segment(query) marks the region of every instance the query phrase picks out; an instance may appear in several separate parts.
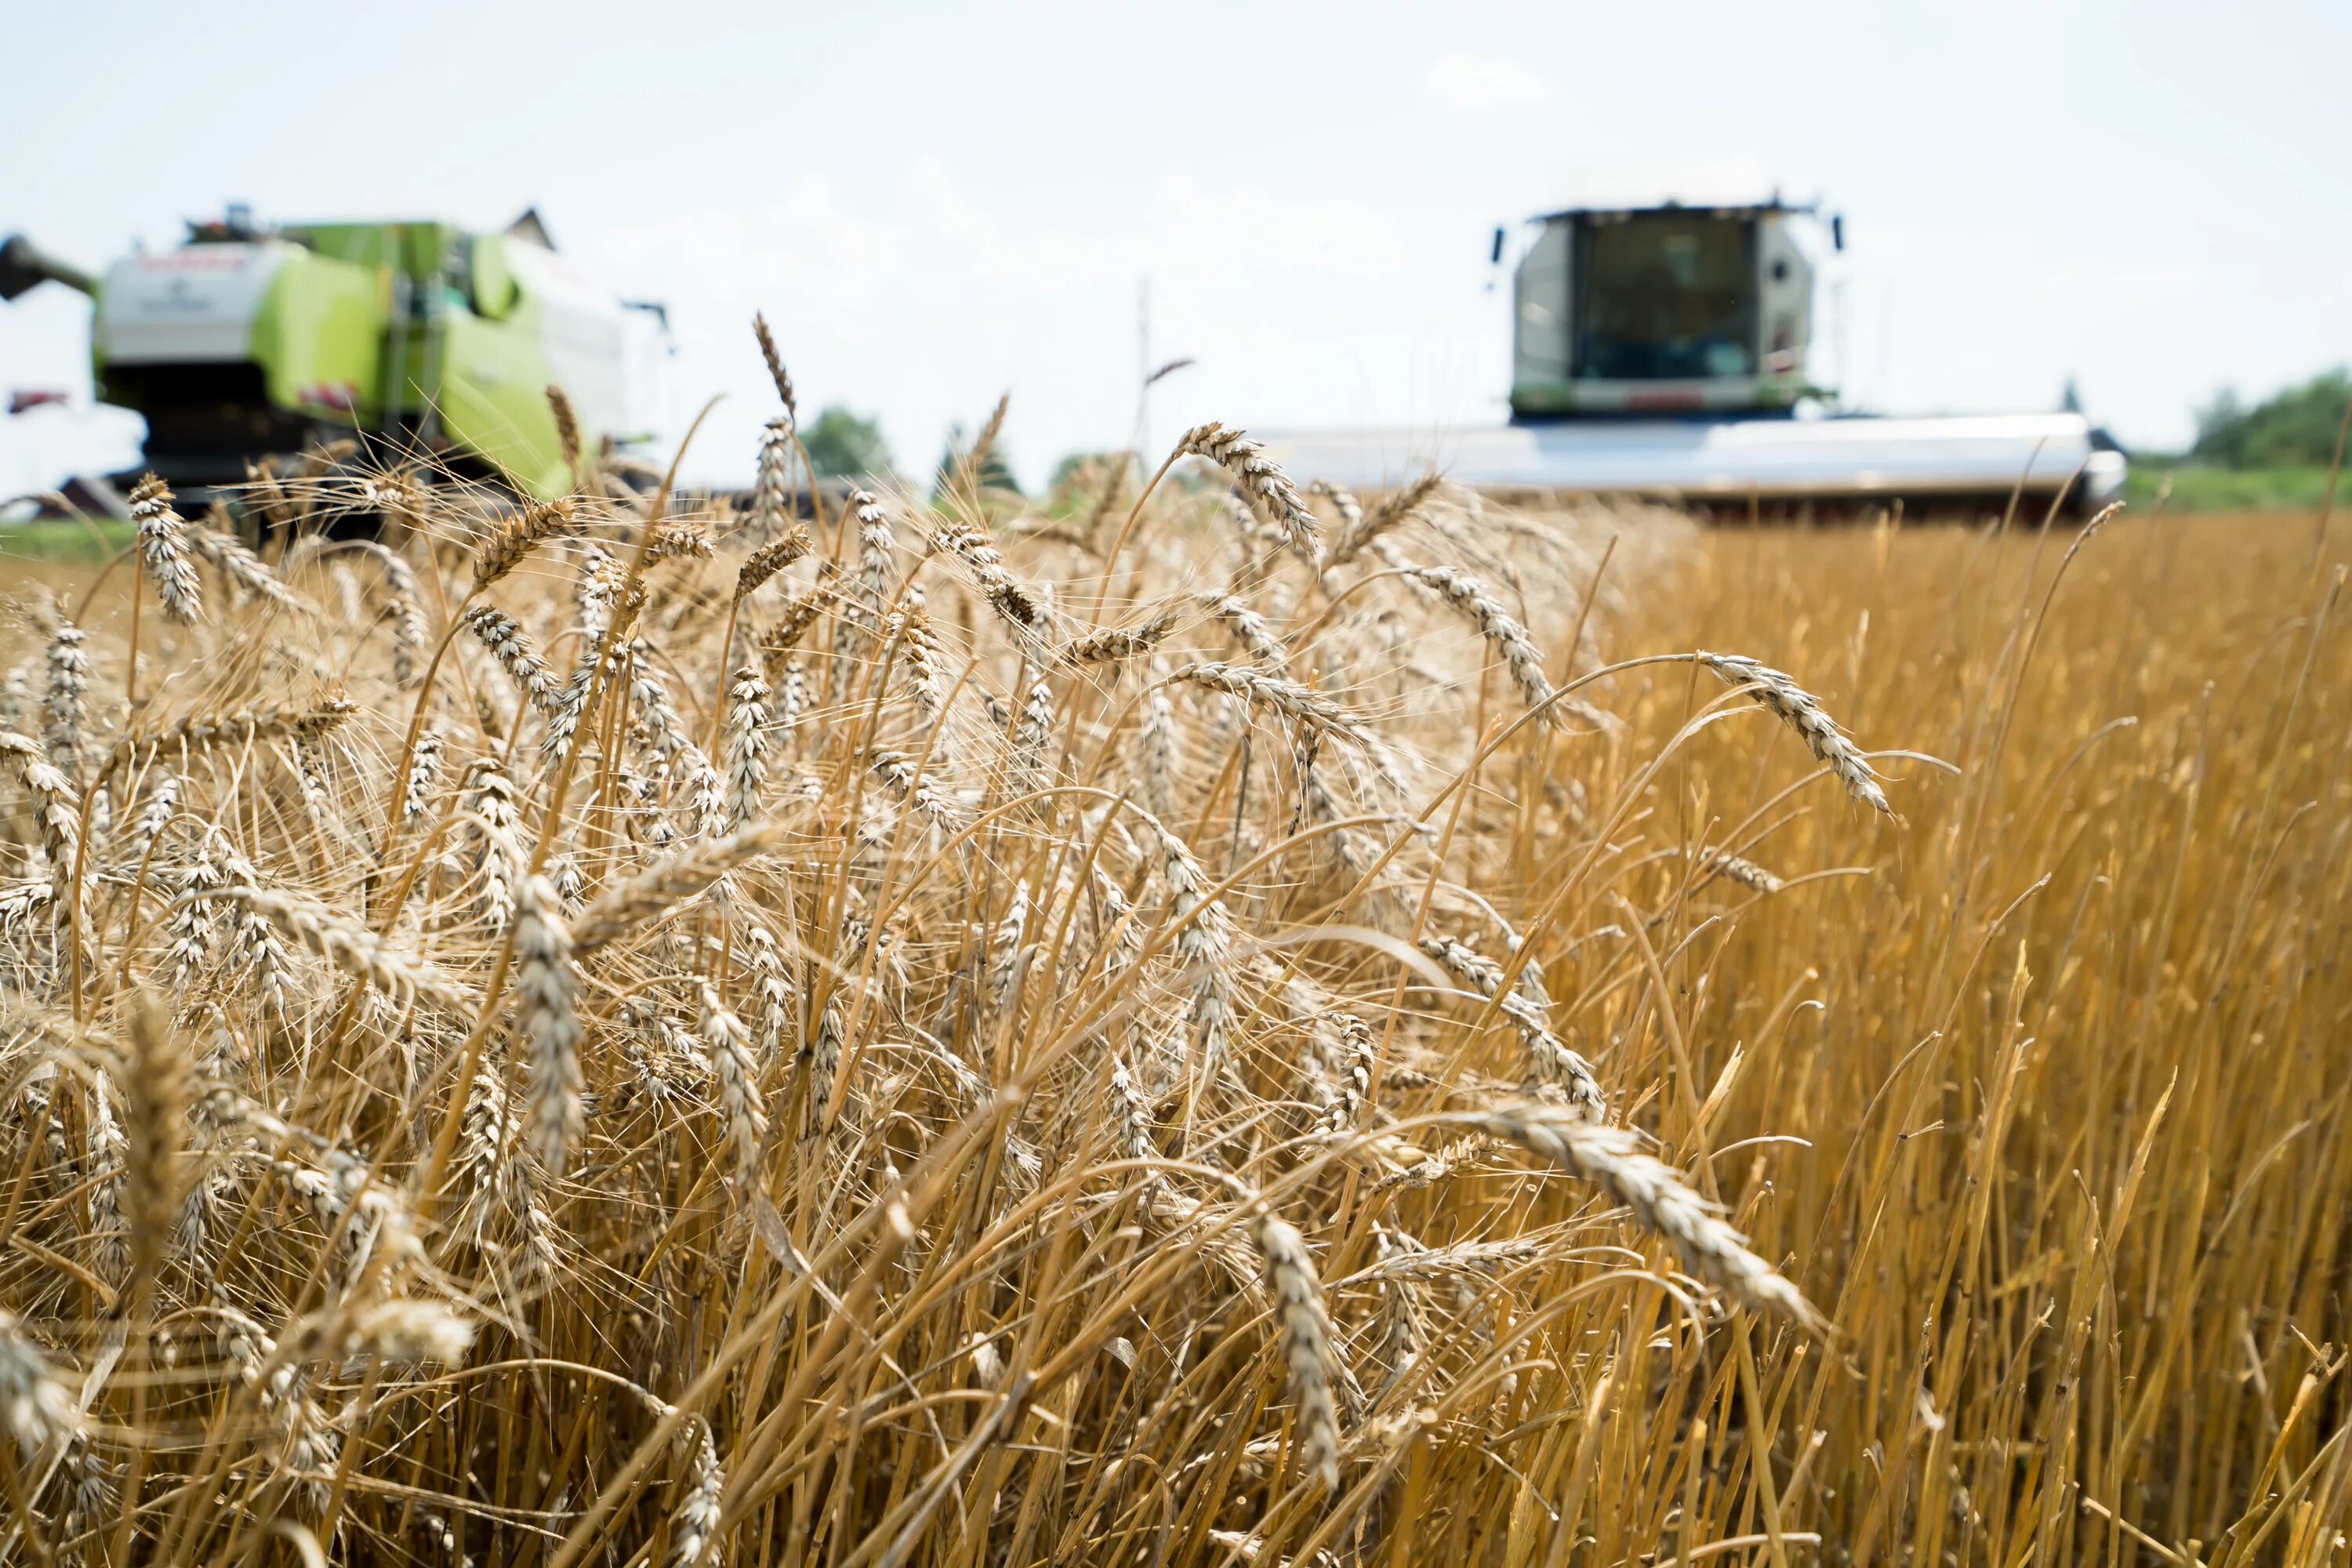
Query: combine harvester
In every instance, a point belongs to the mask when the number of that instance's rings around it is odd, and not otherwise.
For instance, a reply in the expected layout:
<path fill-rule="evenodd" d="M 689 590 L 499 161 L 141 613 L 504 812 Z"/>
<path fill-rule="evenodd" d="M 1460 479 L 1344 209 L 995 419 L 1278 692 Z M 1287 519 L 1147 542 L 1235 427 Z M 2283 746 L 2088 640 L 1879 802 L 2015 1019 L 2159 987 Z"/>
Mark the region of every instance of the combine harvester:
<path fill-rule="evenodd" d="M 0 300 L 53 280 L 93 299 L 92 364 L 99 400 L 142 414 L 148 423 L 142 463 L 194 504 L 247 478 L 249 464 L 358 436 L 379 460 L 425 454 L 458 471 L 498 477 L 526 496 L 553 497 L 572 485 L 545 388 L 563 388 L 591 452 L 605 438 L 626 439 L 630 312 L 647 312 L 667 328 L 661 307 L 624 302 L 595 288 L 559 259 L 534 212 L 499 233 L 473 233 L 443 222 L 366 222 L 258 226 L 236 205 L 223 221 L 190 225 L 183 244 L 166 252 L 129 255 L 96 277 L 44 254 L 20 235 L 0 243 Z M 73 487 L 112 510 L 132 473 Z"/>
<path fill-rule="evenodd" d="M 1481 491 L 1519 497 L 1601 493 L 1649 497 L 1702 507 L 1719 516 L 1903 504 L 1934 510 L 2006 503 L 2012 496 L 2090 512 L 2121 495 L 2126 455 L 2079 413 L 1902 418 L 1834 414 L 1834 394 L 1809 377 L 1815 268 L 1797 236 L 1802 223 L 1843 250 L 1843 220 L 1775 197 L 1732 205 L 1580 206 L 1543 215 L 1515 268 L 1511 422 L 1501 427 L 1405 432 L 1370 430 L 1265 435 L 1270 452 L 1295 471 L 1364 489 L 1396 486 L 1432 468 Z M 1507 233 L 1496 229 L 1491 260 L 1502 264 Z"/>

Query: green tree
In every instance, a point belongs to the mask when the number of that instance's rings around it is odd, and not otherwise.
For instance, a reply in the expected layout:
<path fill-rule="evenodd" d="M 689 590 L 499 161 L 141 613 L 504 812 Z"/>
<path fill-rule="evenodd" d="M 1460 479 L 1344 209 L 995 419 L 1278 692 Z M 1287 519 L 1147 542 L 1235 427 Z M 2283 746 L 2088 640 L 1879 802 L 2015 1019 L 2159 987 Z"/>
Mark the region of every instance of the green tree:
<path fill-rule="evenodd" d="M 838 405 L 826 406 L 801 434 L 803 444 L 816 472 L 820 477 L 858 479 L 887 477 L 894 471 L 894 460 L 877 423 Z"/>
<path fill-rule="evenodd" d="M 2223 390 L 2197 416 L 2198 436 L 2190 456 L 2207 462 L 2232 468 L 2323 467 L 2331 462 L 2348 399 L 2352 399 L 2352 372 L 2339 368 L 2283 391 L 2256 405 L 2246 408 L 2232 391 Z"/>

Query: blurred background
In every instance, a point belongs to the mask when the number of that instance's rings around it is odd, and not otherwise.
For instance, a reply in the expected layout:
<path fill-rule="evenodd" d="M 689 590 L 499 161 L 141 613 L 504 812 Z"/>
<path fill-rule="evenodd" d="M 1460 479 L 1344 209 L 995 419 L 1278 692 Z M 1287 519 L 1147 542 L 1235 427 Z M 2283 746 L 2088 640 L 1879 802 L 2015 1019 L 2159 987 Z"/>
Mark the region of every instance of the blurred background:
<path fill-rule="evenodd" d="M 2227 418 L 2352 358 L 2352 148 L 2339 104 L 2352 14 L 2343 4 L 1906 6 L 1090 6 L 456 5 L 425 2 L 388 10 L 278 4 L 46 7 L 12 23 L 9 157 L 0 160 L 0 226 L 91 270 L 244 202 L 259 223 L 434 216 L 489 231 L 534 208 L 562 258 L 624 298 L 665 303 L 670 330 L 635 341 L 630 418 L 661 456 L 709 395 L 726 393 L 686 459 L 689 478 L 748 484 L 760 423 L 773 410 L 748 319 L 765 310 L 800 389 L 804 426 L 831 406 L 845 441 L 885 444 L 901 472 L 928 476 L 949 441 L 1013 394 L 998 449 L 1023 487 L 1042 488 L 1062 457 L 1137 443 L 1141 371 L 1188 358 L 1151 390 L 1144 449 L 1207 417 L 1255 427 L 1470 426 L 1500 422 L 1511 377 L 1511 278 L 1489 260 L 1493 229 L 1603 191 L 1734 184 L 1832 205 L 1846 223 L 1843 252 L 1822 256 L 1811 360 L 1850 409 L 1900 413 L 2047 410 L 2069 396 L 2141 458 L 2192 447 L 2246 471 L 2312 466 Z M 89 300 L 47 286 L 0 310 L 0 496 L 138 462 L 140 417 L 91 402 Z M 2333 436 L 2341 386 L 2294 416 Z"/>

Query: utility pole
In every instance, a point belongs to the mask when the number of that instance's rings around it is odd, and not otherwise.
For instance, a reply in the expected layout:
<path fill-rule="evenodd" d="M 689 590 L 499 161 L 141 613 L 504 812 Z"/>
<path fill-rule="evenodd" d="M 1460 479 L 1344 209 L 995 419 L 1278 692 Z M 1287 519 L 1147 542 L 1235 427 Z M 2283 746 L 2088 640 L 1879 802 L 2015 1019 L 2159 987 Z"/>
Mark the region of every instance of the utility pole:
<path fill-rule="evenodd" d="M 1153 365 L 1151 360 L 1150 310 L 1150 284 L 1147 274 L 1139 278 L 1137 302 L 1137 379 L 1139 403 L 1133 447 L 1139 460 L 1149 461 L 1150 428 L 1150 392 Z"/>

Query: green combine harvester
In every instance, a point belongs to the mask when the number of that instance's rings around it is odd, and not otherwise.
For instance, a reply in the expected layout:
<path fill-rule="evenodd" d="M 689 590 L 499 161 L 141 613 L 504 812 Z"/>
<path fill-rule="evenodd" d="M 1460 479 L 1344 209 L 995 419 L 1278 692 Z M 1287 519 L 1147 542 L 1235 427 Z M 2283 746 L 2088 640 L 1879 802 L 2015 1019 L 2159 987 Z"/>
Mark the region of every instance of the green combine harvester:
<path fill-rule="evenodd" d="M 142 414 L 147 424 L 143 467 L 199 502 L 215 488 L 244 482 L 251 463 L 352 436 L 378 460 L 425 453 L 459 471 L 502 479 L 524 496 L 550 498 L 572 484 L 545 389 L 561 386 L 575 413 L 586 449 L 628 439 L 625 366 L 630 311 L 647 311 L 667 327 L 662 307 L 618 300 L 559 259 L 534 211 L 496 234 L 435 221 L 294 224 L 262 228 L 238 205 L 219 221 L 190 225 L 184 242 L 167 252 L 131 254 L 96 277 L 44 254 L 20 235 L 0 243 L 0 300 L 55 281 L 94 300 L 92 361 L 98 399 Z"/>

